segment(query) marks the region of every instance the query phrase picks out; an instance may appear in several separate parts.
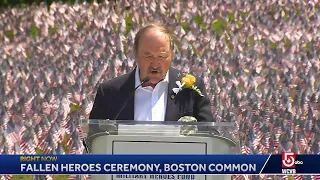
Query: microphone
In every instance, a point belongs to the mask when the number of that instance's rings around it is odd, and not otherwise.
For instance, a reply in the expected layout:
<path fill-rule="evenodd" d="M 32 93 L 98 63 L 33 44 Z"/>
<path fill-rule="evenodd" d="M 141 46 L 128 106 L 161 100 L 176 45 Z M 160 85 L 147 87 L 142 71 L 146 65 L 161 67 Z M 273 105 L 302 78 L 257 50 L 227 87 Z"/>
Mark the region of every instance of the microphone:
<path fill-rule="evenodd" d="M 150 78 L 148 76 L 144 78 L 140 84 L 141 85 L 139 85 L 135 88 L 133 92 L 135 92 L 135 90 L 139 88 L 141 86 L 150 81 Z"/>
<path fill-rule="evenodd" d="M 127 100 L 126 100 L 121 108 L 117 114 L 113 119 L 113 120 L 117 120 L 118 117 L 121 113 L 127 104 L 128 102 L 133 96 L 136 90 L 141 86 L 146 83 L 151 79 L 147 76 L 148 77 L 145 77 L 139 85 L 132 91 Z"/>
<path fill-rule="evenodd" d="M 134 94 L 135 91 L 141 86 L 146 83 L 151 79 L 147 76 L 148 77 L 145 77 L 142 81 L 131 93 L 128 98 L 123 105 L 113 120 L 117 120 L 118 117 L 125 107 L 130 99 L 131 99 Z M 82 141 L 83 146 L 85 147 L 85 150 L 89 155 L 90 151 L 92 152 L 91 148 L 88 146 L 84 138 Z"/>

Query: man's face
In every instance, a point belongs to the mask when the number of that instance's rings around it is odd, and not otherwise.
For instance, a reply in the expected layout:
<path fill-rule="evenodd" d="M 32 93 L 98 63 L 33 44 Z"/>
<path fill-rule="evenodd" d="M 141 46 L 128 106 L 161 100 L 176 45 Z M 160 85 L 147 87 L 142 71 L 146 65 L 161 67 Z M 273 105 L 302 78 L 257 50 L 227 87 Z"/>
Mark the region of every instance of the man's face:
<path fill-rule="evenodd" d="M 159 31 L 152 29 L 148 30 L 140 37 L 139 46 L 137 50 L 137 63 L 139 67 L 140 71 L 140 79 L 144 79 L 148 75 L 150 79 L 149 83 L 154 84 L 154 85 L 165 78 L 167 72 L 170 67 L 172 60 L 172 56 L 170 46 L 170 40 L 168 35 Z"/>

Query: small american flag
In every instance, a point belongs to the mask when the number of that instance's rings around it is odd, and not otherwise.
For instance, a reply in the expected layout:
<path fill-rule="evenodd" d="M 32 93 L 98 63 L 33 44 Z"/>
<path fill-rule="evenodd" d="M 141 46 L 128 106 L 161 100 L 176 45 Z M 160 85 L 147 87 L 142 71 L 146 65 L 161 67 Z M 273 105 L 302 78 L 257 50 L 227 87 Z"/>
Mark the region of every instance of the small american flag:
<path fill-rule="evenodd" d="M 38 147 L 40 147 L 38 148 L 42 150 L 44 154 L 48 154 L 52 152 L 52 147 L 48 145 L 48 143 L 44 141 L 42 141 L 39 145 Z"/>
<path fill-rule="evenodd" d="M 89 115 L 93 107 L 93 101 L 91 101 L 86 107 L 84 113 L 86 114 L 84 115 Z"/>
<path fill-rule="evenodd" d="M 14 176 L 12 175 L 3 175 L 1 178 L 1 180 L 9 180 Z"/>
<path fill-rule="evenodd" d="M 30 146 L 29 142 L 25 141 L 23 141 L 20 145 L 21 150 L 23 154 L 36 154 L 35 148 L 31 146 Z"/>
<path fill-rule="evenodd" d="M 70 100 L 73 96 L 74 95 L 70 92 L 67 93 L 67 98 Z"/>
<path fill-rule="evenodd" d="M 41 107 L 44 114 L 45 113 L 47 115 L 49 115 L 51 111 L 51 109 L 49 105 L 49 104 L 50 103 L 44 102 Z"/>
<path fill-rule="evenodd" d="M 247 154 L 245 155 L 252 154 L 252 152 L 250 148 L 248 146 L 244 145 L 241 147 L 241 154 Z"/>
<path fill-rule="evenodd" d="M 303 176 L 301 175 L 295 175 L 294 178 L 296 180 L 303 180 Z"/>
<path fill-rule="evenodd" d="M 77 180 L 77 175 L 70 175 L 68 178 L 68 180 Z"/>
<path fill-rule="evenodd" d="M 232 180 L 247 180 L 245 176 L 243 175 L 232 175 Z"/>
<path fill-rule="evenodd" d="M 27 129 L 26 126 L 22 126 L 19 131 L 19 137 L 22 137 Z"/>
<path fill-rule="evenodd" d="M 269 132 L 265 133 L 265 144 L 264 144 L 266 149 L 269 149 L 270 148 L 270 144 L 271 134 L 272 133 Z"/>
<path fill-rule="evenodd" d="M 77 104 L 81 102 L 81 93 L 79 92 L 74 92 L 73 96 L 73 100 L 74 100 L 76 104 L 77 102 Z"/>
<path fill-rule="evenodd" d="M 71 154 L 77 154 L 77 148 L 76 147 L 72 147 L 69 152 Z"/>
<path fill-rule="evenodd" d="M 77 127 L 76 129 L 77 129 L 78 136 L 81 141 L 86 138 L 87 134 L 83 132 L 81 127 Z"/>
<path fill-rule="evenodd" d="M 25 113 L 28 114 L 29 114 L 32 109 L 32 99 L 34 98 L 31 99 L 27 102 L 25 102 L 24 107 Z"/>
<path fill-rule="evenodd" d="M 16 132 L 12 132 L 8 134 L 8 138 L 12 144 L 14 144 L 20 142 L 20 137 Z"/>
<path fill-rule="evenodd" d="M 53 180 L 53 175 L 46 175 L 46 179 L 49 180 Z"/>
<path fill-rule="evenodd" d="M 315 176 L 311 176 L 312 180 L 320 180 L 320 175 L 313 175 Z"/>

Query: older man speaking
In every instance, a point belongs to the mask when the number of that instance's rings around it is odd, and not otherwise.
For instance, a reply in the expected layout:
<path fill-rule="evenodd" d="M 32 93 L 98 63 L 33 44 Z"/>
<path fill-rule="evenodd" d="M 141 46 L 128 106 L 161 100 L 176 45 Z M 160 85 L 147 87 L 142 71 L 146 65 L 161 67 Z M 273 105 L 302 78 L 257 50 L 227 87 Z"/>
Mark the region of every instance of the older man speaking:
<path fill-rule="evenodd" d="M 184 116 L 193 116 L 199 121 L 213 121 L 211 109 L 210 101 L 206 94 L 203 80 L 190 74 L 184 74 L 180 71 L 171 67 L 173 56 L 173 50 L 174 44 L 170 33 L 163 24 L 150 24 L 138 30 L 134 42 L 134 52 L 137 66 L 132 72 L 113 79 L 101 85 L 97 92 L 93 108 L 90 115 L 90 119 L 134 120 L 139 121 L 175 121 Z"/>

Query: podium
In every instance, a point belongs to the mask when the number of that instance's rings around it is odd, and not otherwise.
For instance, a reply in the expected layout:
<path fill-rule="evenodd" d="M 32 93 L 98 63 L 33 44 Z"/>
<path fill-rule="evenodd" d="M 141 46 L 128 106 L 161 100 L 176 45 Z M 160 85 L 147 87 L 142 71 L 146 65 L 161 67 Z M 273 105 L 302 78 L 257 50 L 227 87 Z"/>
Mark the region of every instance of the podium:
<path fill-rule="evenodd" d="M 81 125 L 84 132 L 88 134 L 87 138 L 84 144 L 87 148 L 87 151 L 92 154 L 185 154 L 238 154 L 240 151 L 239 141 L 237 129 L 234 123 L 220 122 L 221 123 L 211 122 L 190 122 L 168 121 L 144 121 L 122 120 L 81 120 Z M 189 175 L 184 179 L 205 180 L 231 180 L 231 175 Z M 109 175 L 91 175 L 91 180 L 130 180 L 133 178 L 125 178 L 125 176 Z M 147 176 L 146 178 L 137 178 L 146 180 L 155 179 Z M 180 177 L 175 179 L 182 179 Z M 161 178 L 156 179 L 161 180 Z"/>

